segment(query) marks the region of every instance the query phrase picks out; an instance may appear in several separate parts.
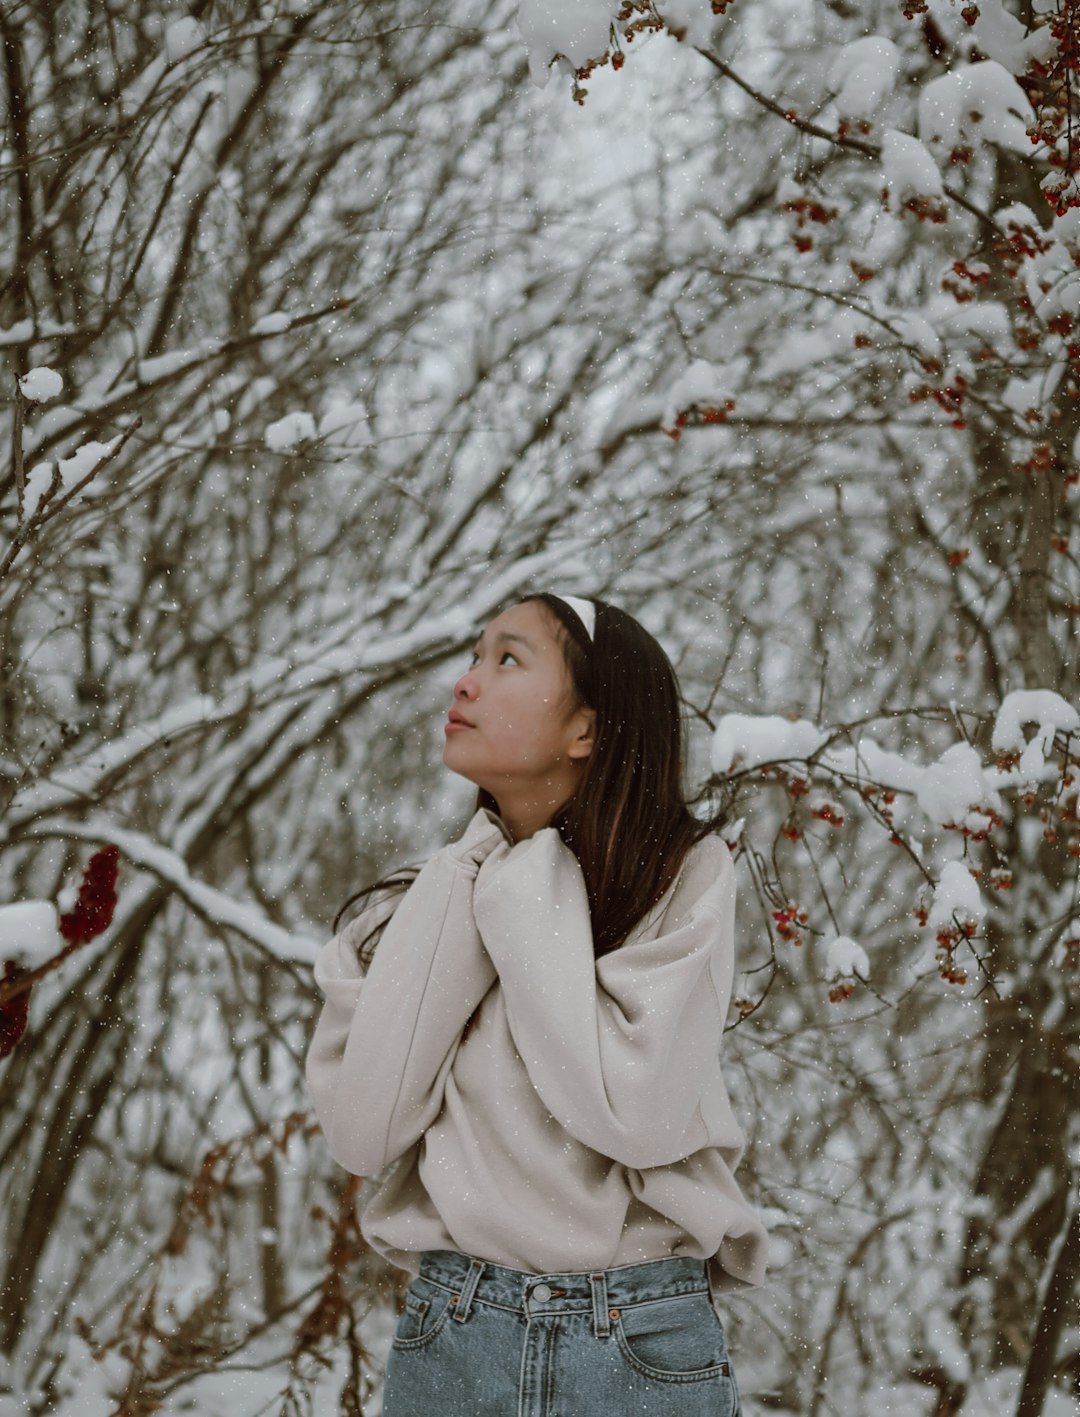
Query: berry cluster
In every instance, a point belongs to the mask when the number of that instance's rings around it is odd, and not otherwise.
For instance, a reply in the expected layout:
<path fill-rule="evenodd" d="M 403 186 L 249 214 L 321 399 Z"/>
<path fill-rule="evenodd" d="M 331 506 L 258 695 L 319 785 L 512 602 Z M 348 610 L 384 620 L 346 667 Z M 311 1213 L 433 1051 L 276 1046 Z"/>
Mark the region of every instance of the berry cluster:
<path fill-rule="evenodd" d="M 909 392 L 909 400 L 913 403 L 929 400 L 937 404 L 950 417 L 951 427 L 961 431 L 967 426 L 964 414 L 964 402 L 968 394 L 969 381 L 961 371 L 955 371 L 952 382 L 936 386 L 926 383 L 918 385 Z"/>
<path fill-rule="evenodd" d="M 1054 43 L 1053 57 L 1047 62 L 1032 61 L 1025 86 L 1036 116 L 1027 131 L 1033 145 L 1044 147 L 1047 164 L 1055 171 L 1042 185 L 1044 195 L 1059 217 L 1071 208 L 1080 207 L 1080 187 L 1076 181 L 1080 166 L 1080 109 L 1077 92 L 1077 76 L 1080 69 L 1080 0 L 1060 0 L 1055 14 L 1049 17 L 1048 24 Z"/>
<path fill-rule="evenodd" d="M 805 941 L 804 930 L 808 923 L 808 913 L 798 904 L 789 904 L 783 908 L 773 912 L 777 932 L 782 939 L 795 946 L 802 946 Z"/>
<path fill-rule="evenodd" d="M 64 939 L 72 943 L 84 943 L 102 933 L 112 921 L 117 901 L 116 888 L 119 860 L 119 847 L 110 844 L 92 855 L 87 865 L 75 905 L 71 911 L 61 916 L 59 929 Z"/>
<path fill-rule="evenodd" d="M 112 921 L 117 901 L 116 888 L 120 848 L 108 845 L 92 855 L 87 865 L 74 907 L 59 918 L 59 932 L 68 945 L 51 960 L 33 970 L 22 968 L 11 960 L 3 961 L 0 985 L 20 985 L 19 990 L 0 1000 L 0 1059 L 11 1054 L 25 1033 L 31 988 L 36 979 L 53 968 L 69 952 L 104 932 Z"/>
<path fill-rule="evenodd" d="M 680 411 L 675 418 L 674 427 L 662 429 L 676 443 L 680 440 L 683 429 L 689 426 L 699 426 L 727 422 L 730 414 L 736 409 L 735 400 L 727 399 L 721 404 L 709 405 L 691 404 L 685 409 Z"/>

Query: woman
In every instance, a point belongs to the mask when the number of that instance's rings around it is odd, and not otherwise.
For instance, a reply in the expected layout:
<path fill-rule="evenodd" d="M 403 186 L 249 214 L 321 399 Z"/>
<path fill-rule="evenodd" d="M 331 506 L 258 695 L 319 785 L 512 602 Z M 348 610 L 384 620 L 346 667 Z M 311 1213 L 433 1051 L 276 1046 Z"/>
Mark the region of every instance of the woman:
<path fill-rule="evenodd" d="M 350 1172 L 369 1177 L 396 1163 L 363 1208 L 361 1231 L 374 1248 L 413 1276 L 390 1348 L 383 1417 L 735 1417 L 740 1401 L 712 1292 L 763 1281 L 766 1236 L 732 1177 L 744 1145 L 724 1087 L 718 1056 L 733 974 L 734 873 L 728 851 L 711 827 L 692 818 L 681 792 L 682 748 L 677 683 L 662 648 L 630 615 L 603 602 L 545 593 L 522 599 L 487 624 L 455 689 L 445 733 L 444 764 L 479 786 L 478 808 L 463 836 L 427 861 L 406 891 L 379 895 L 321 951 L 315 974 L 326 1001 L 307 1060 L 309 1085 L 333 1155 Z"/>

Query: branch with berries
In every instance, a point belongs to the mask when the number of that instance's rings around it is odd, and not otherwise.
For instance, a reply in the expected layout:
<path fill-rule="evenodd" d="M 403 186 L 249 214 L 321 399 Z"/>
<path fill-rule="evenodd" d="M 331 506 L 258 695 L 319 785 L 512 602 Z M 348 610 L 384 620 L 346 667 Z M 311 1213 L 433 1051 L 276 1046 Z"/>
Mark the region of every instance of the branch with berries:
<path fill-rule="evenodd" d="M 57 969 L 71 955 L 91 940 L 102 934 L 112 922 L 117 901 L 116 887 L 119 864 L 119 847 L 108 845 L 93 854 L 87 864 L 74 907 L 59 918 L 58 935 L 66 943 L 41 962 L 31 967 L 18 959 L 4 959 L 0 973 L 0 1058 L 9 1056 L 23 1037 L 27 1026 L 30 994 L 35 983 Z"/>

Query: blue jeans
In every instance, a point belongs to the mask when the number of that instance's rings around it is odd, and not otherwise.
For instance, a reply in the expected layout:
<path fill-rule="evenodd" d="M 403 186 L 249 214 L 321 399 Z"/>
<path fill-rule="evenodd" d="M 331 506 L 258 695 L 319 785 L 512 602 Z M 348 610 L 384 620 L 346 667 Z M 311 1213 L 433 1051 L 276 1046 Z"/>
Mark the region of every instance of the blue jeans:
<path fill-rule="evenodd" d="M 383 1417 L 639 1417 L 739 1417 L 741 1406 L 720 1320 L 711 1302 L 704 1260 L 678 1256 L 599 1271 L 535 1274 L 493 1264 L 455 1251 L 435 1250 L 423 1253 L 419 1274 L 410 1283 L 390 1348 L 383 1399 Z"/>

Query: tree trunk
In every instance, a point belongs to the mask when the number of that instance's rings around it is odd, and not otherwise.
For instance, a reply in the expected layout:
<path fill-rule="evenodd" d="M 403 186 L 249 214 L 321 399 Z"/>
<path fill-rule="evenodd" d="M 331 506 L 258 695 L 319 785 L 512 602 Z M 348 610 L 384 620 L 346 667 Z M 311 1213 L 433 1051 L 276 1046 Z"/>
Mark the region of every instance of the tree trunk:
<path fill-rule="evenodd" d="M 1030 1353 L 1015 1417 L 1041 1417 L 1053 1374 L 1054 1359 L 1069 1303 L 1080 1277 L 1080 1205 L 1075 1205 L 1050 1274 Z"/>

